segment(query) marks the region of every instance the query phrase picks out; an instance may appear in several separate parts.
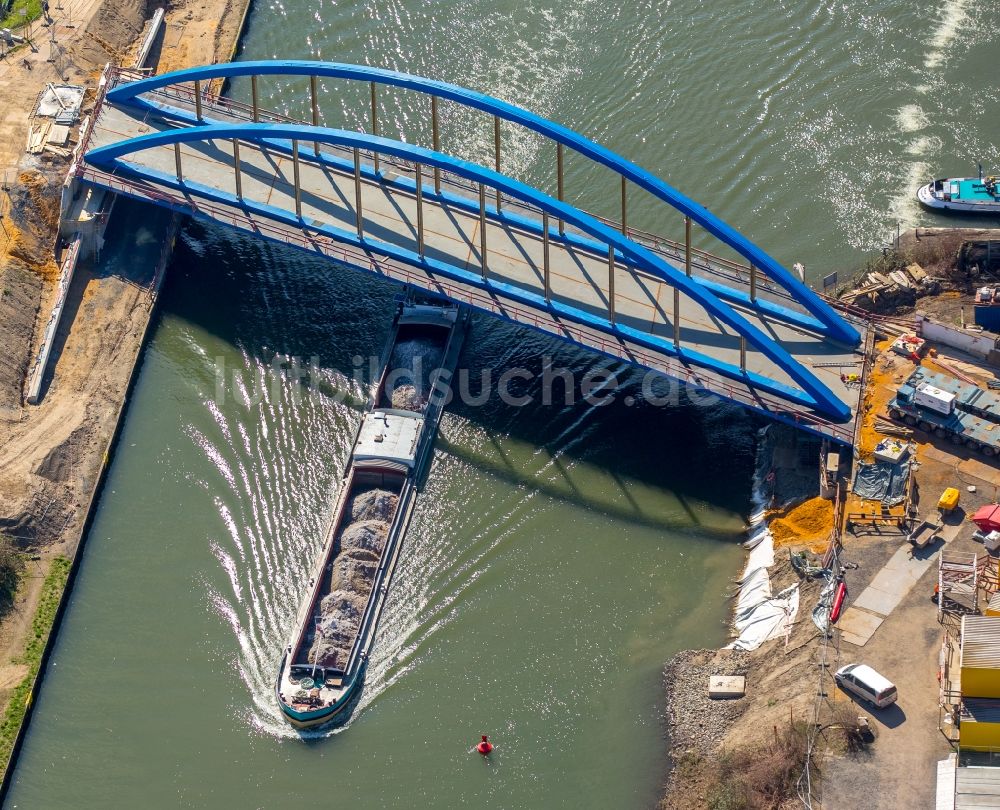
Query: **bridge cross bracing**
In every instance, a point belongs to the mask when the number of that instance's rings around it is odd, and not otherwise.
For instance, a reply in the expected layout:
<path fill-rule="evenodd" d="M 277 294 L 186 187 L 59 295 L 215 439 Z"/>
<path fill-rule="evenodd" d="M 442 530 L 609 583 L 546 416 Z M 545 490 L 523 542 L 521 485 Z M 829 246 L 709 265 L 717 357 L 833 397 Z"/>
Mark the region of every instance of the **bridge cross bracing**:
<path fill-rule="evenodd" d="M 431 165 L 435 155 L 376 138 L 317 128 L 313 135 L 330 139 L 314 146 L 308 139 L 309 127 L 297 129 L 281 116 L 201 92 L 179 82 L 146 93 L 154 107 L 107 103 L 102 94 L 76 173 L 84 181 L 310 251 L 426 289 L 668 375 L 840 441 L 850 441 L 860 387 L 843 382 L 841 371 L 858 372 L 862 353 L 851 345 L 819 333 L 805 309 L 797 316 L 795 294 L 751 269 L 674 242 L 612 225 L 627 243 L 600 244 L 591 222 L 566 209 L 541 209 L 493 176 L 455 164 Z M 780 347 L 847 408 L 835 417 L 760 345 L 746 339 L 709 307 L 632 261 L 631 242 L 712 290 L 722 290 L 730 308 Z M 150 144 L 109 161 L 88 158 L 140 140 Z M 105 90 L 119 87 L 135 76 L 112 75 Z"/>

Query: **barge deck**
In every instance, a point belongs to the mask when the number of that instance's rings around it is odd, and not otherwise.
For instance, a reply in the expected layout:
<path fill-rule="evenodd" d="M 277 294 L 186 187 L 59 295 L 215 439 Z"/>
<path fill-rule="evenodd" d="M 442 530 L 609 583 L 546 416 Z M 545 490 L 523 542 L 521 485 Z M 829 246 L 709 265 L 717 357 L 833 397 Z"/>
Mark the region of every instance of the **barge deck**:
<path fill-rule="evenodd" d="M 375 392 L 357 432 L 337 502 L 290 641 L 284 650 L 275 685 L 276 700 L 287 719 L 297 728 L 309 728 L 346 718 L 360 693 L 375 634 L 414 505 L 418 482 L 425 471 L 446 399 L 444 384 L 456 365 L 468 319 L 467 312 L 453 305 L 400 304 L 383 358 L 382 371 Z"/>

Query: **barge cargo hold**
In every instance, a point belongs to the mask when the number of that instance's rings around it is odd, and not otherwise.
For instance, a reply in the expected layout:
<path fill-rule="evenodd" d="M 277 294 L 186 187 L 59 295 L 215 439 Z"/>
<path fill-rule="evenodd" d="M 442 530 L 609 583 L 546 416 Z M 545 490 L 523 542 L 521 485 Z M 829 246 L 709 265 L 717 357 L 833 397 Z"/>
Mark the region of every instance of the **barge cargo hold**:
<path fill-rule="evenodd" d="M 298 728 L 309 728 L 345 718 L 360 693 L 374 637 L 413 508 L 417 482 L 426 466 L 445 402 L 443 383 L 455 367 L 467 324 L 467 312 L 451 305 L 405 304 L 398 310 L 373 398 L 359 428 L 348 461 L 340 494 L 291 637 L 280 662 L 275 687 L 276 700 L 287 719 Z"/>

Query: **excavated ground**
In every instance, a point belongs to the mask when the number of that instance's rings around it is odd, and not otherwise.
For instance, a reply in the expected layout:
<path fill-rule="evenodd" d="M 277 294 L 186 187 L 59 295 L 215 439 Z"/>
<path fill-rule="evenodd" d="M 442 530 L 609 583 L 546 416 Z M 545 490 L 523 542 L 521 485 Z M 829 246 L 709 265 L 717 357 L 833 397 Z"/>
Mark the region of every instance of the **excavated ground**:
<path fill-rule="evenodd" d="M 68 293 L 64 319 L 57 334 L 40 405 L 24 404 L 26 381 L 56 296 L 59 271 L 55 258 L 61 185 L 70 161 L 48 152 L 29 156 L 24 150 L 36 99 L 50 81 L 87 85 L 83 114 L 90 113 L 100 72 L 108 61 L 129 65 L 155 4 L 149 0 L 69 0 L 52 8 L 56 23 L 48 29 L 35 22 L 31 33 L 32 45 L 19 48 L 0 63 L 0 222 L 0 425 L 0 530 L 31 556 L 29 567 L 12 609 L 0 619 L 0 712 L 11 690 L 24 676 L 24 666 L 14 663 L 24 647 L 45 574 L 55 555 L 75 556 L 83 526 L 149 321 L 153 298 L 148 267 L 133 267 L 118 275 L 101 275 L 88 261 L 81 262 Z M 174 0 L 167 9 L 164 33 L 153 55 L 172 68 L 228 60 L 234 52 L 249 0 Z M 78 134 L 74 131 L 67 146 L 75 147 Z"/>

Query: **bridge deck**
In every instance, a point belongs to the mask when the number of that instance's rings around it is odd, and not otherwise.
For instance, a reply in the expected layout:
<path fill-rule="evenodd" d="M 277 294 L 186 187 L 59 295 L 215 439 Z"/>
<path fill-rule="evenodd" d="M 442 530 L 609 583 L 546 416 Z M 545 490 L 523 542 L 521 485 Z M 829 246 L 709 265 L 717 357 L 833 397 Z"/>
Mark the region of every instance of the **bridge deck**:
<path fill-rule="evenodd" d="M 495 219 L 486 219 L 488 278 L 501 283 L 488 292 L 436 274 L 428 268 L 384 256 L 373 240 L 417 251 L 417 205 L 414 193 L 366 177 L 361 180 L 361 205 L 366 247 L 347 246 L 314 232 L 323 224 L 356 233 L 354 172 L 299 160 L 303 225 L 284 222 L 239 205 L 199 197 L 198 184 L 238 196 L 232 142 L 196 142 L 179 147 L 186 189 L 173 188 L 171 183 L 115 177 L 83 164 L 81 178 L 129 195 L 207 217 L 236 228 L 314 251 L 451 297 L 691 383 L 841 441 L 852 441 L 854 420 L 837 425 L 758 389 L 583 324 L 563 322 L 544 307 L 528 307 L 504 294 L 503 285 L 543 293 L 543 243 L 539 235 Z M 863 355 L 781 321 L 734 305 L 749 321 L 771 335 L 857 413 L 861 386 L 843 384 L 840 372 L 860 372 Z M 555 240 L 550 241 L 551 297 L 596 316 L 607 317 L 609 296 L 608 254 Z M 669 340 L 673 337 L 673 288 L 658 279 L 619 263 L 614 270 L 615 322 Z M 482 266 L 479 214 L 448 204 L 439 205 L 424 197 L 425 256 L 479 274 Z M 242 199 L 289 212 L 295 211 L 292 157 L 245 142 L 240 144 L 240 174 Z M 681 297 L 681 346 L 738 365 L 740 361 L 739 337 L 690 299 Z M 104 105 L 89 135 L 89 149 L 172 126 L 166 121 L 145 121 L 126 111 Z M 160 147 L 133 155 L 127 161 L 175 177 L 174 147 Z M 745 360 L 747 370 L 794 386 L 768 358 L 748 345 Z M 382 164 L 389 179 L 409 171 L 407 166 Z M 451 191 L 471 198 L 469 189 L 456 186 Z M 425 189 L 434 190 L 427 172 L 424 176 Z"/>

